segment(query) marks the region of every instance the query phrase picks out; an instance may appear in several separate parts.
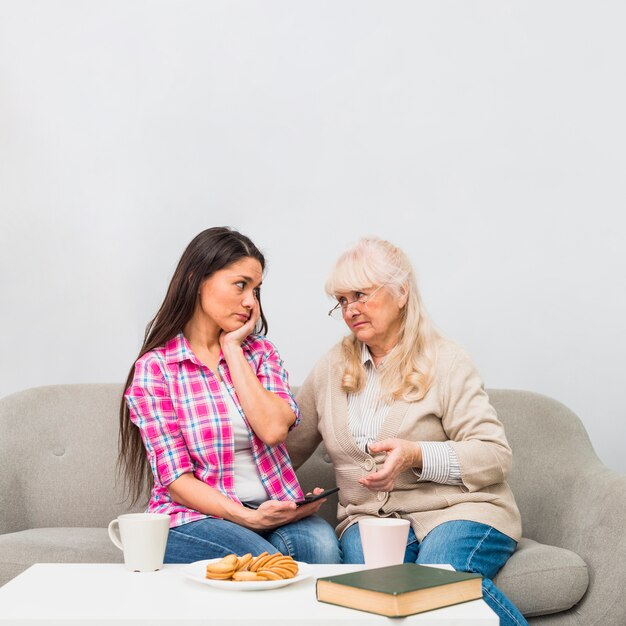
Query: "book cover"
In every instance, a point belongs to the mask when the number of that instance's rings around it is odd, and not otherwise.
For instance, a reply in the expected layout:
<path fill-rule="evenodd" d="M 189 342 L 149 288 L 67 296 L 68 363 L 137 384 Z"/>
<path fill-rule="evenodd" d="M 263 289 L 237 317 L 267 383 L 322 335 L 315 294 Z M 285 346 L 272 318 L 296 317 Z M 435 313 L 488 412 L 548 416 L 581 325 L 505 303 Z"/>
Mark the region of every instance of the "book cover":
<path fill-rule="evenodd" d="M 482 577 L 477 574 L 461 572 L 409 563 L 387 567 L 370 569 L 332 576 L 319 578 L 316 583 L 317 600 L 392 617 L 400 617 L 482 598 Z"/>

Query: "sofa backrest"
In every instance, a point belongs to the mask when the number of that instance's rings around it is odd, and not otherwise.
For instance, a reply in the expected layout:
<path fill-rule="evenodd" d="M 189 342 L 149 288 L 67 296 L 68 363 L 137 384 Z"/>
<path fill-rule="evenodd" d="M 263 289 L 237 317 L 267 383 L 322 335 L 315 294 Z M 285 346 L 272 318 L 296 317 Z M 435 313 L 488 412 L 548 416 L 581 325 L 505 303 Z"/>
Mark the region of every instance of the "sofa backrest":
<path fill-rule="evenodd" d="M 566 406 L 550 397 L 529 391 L 492 389 L 488 391 L 491 402 L 504 426 L 506 435 L 513 452 L 513 468 L 508 481 L 514 494 L 521 513 L 524 536 L 549 545 L 571 547 L 577 543 L 567 533 L 574 533 L 581 525 L 555 523 L 556 512 L 568 510 L 574 491 L 578 489 L 577 481 L 583 468 L 588 473 L 605 473 L 609 471 L 597 457 L 581 420 Z M 577 511 L 581 517 L 587 516 L 587 511 Z"/>
<path fill-rule="evenodd" d="M 119 514 L 131 510 L 142 510 L 142 504 L 131 508 L 124 499 L 122 486 L 116 477 L 118 410 L 122 389 L 120 384 L 78 384 L 41 387 L 19 392 L 0 400 L 0 533 L 12 532 L 28 528 L 73 526 L 102 527 Z"/>
<path fill-rule="evenodd" d="M 79 384 L 34 388 L 0 399 L 0 534 L 26 528 L 64 526 L 104 526 L 120 513 L 144 509 L 145 499 L 132 508 L 124 497 L 122 481 L 116 475 L 118 424 L 118 409 L 122 388 L 120 384 Z M 542 542 L 559 545 L 562 540 L 550 519 L 551 511 L 561 509 L 560 502 L 568 496 L 567 487 L 576 468 L 583 464 L 603 467 L 593 451 L 586 432 L 580 421 L 567 407 L 548 397 L 526 391 L 490 390 L 489 395 L 503 423 L 514 454 L 513 470 L 509 480 L 522 514 L 524 535 Z M 305 491 L 317 486 L 334 486 L 333 468 L 322 444 L 315 454 L 297 471 Z M 335 524 L 336 495 L 319 512 Z"/>

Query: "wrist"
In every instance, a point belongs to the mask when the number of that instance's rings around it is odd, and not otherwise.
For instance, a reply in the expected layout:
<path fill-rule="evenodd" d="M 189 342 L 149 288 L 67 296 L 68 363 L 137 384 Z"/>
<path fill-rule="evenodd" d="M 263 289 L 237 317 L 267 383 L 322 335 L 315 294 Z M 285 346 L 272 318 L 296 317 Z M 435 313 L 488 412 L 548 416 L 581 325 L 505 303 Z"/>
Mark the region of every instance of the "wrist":
<path fill-rule="evenodd" d="M 249 522 L 250 515 L 255 513 L 253 510 L 248 508 L 241 504 L 229 499 L 227 504 L 224 507 L 223 517 L 229 521 L 240 525 L 247 526 Z"/>
<path fill-rule="evenodd" d="M 413 460 L 412 467 L 421 471 L 423 463 L 422 448 L 419 442 L 415 442 L 413 454 Z"/>
<path fill-rule="evenodd" d="M 221 346 L 223 355 L 226 360 L 238 354 L 243 354 L 243 351 L 241 347 L 241 341 L 231 339 L 229 340 L 225 340 L 221 342 Z"/>

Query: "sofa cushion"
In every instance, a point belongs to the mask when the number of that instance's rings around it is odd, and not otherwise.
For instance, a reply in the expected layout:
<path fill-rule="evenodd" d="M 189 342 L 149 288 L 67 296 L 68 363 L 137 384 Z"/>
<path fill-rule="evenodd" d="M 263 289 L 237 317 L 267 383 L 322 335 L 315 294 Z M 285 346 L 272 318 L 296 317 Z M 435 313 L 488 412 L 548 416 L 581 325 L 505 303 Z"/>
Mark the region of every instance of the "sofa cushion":
<path fill-rule="evenodd" d="M 1 585 L 20 573 L 36 562 L 92 562 L 96 563 L 123 562 L 122 552 L 111 543 L 106 528 L 96 528 L 56 527 L 54 528 L 38 528 L 0 535 L 0 572 L 2 572 Z"/>
<path fill-rule="evenodd" d="M 530 539 L 522 538 L 516 551 L 495 578 L 494 582 L 520 610 L 526 617 L 550 614 L 566 610 L 577 604 L 585 593 L 589 583 L 588 568 L 582 558 L 575 553 L 566 549 L 542 544 Z"/>

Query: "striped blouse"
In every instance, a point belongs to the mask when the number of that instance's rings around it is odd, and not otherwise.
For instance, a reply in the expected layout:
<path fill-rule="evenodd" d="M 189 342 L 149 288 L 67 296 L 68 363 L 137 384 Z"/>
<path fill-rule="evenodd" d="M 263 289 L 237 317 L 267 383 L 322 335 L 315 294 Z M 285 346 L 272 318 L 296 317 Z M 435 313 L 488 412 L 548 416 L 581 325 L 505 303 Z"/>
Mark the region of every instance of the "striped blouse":
<path fill-rule="evenodd" d="M 366 373 L 366 384 L 359 393 L 348 393 L 348 422 L 350 430 L 357 444 L 361 449 L 366 450 L 368 444 L 374 442 L 390 408 L 391 404 L 381 398 L 379 375 L 367 346 L 363 343 L 361 357 Z M 452 447 L 446 442 L 420 442 L 422 450 L 422 470 L 412 469 L 420 481 L 426 481 L 444 484 L 462 484 L 459 461 Z"/>

